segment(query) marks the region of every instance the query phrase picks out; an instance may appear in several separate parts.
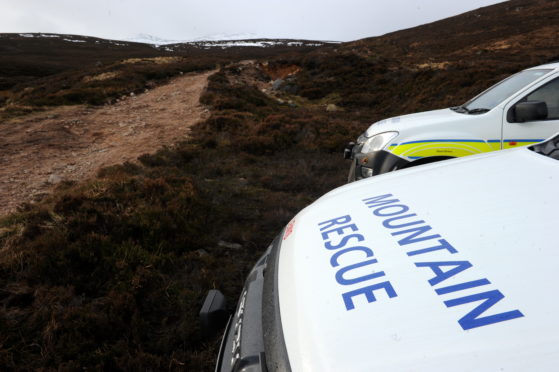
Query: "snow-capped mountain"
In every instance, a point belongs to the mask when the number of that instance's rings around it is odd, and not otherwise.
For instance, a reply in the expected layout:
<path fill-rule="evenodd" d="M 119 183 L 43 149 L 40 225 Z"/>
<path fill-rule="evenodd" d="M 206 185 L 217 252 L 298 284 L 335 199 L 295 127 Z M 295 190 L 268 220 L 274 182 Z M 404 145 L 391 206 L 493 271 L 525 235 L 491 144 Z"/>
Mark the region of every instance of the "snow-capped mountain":
<path fill-rule="evenodd" d="M 143 34 L 138 34 L 134 36 L 126 38 L 118 38 L 123 41 L 142 43 L 149 44 L 156 46 L 164 45 L 182 43 L 189 42 L 184 40 L 177 40 L 163 39 L 156 36 L 142 33 Z"/>
<path fill-rule="evenodd" d="M 318 46 L 330 43 L 337 43 L 329 41 L 314 41 L 283 39 L 276 39 L 258 38 L 256 34 L 250 33 L 239 33 L 235 34 L 214 34 L 193 39 L 183 40 L 176 40 L 164 39 L 148 34 L 138 34 L 132 37 L 120 39 L 123 41 L 143 43 L 152 45 L 156 47 L 166 46 L 178 44 L 185 44 L 203 48 L 218 47 L 223 49 L 233 47 L 267 47 L 280 45 L 291 46 Z M 164 47 L 165 50 L 170 47 Z"/>
<path fill-rule="evenodd" d="M 239 40 L 243 40 L 256 39 L 259 37 L 253 33 L 247 33 L 225 34 L 221 34 L 214 34 L 201 37 L 190 40 L 191 42 L 210 41 L 220 41 Z"/>
<path fill-rule="evenodd" d="M 249 33 L 227 34 L 214 34 L 202 37 L 195 38 L 191 39 L 164 39 L 153 35 L 141 33 L 131 37 L 123 38 L 118 38 L 123 41 L 143 43 L 158 46 L 173 44 L 196 43 L 206 41 L 245 40 L 252 39 L 256 39 L 256 34 Z"/>
<path fill-rule="evenodd" d="M 21 33 L 17 34 L 0 34 L 0 37 L 17 37 L 36 40 L 45 39 L 57 40 L 66 43 L 79 43 L 83 44 L 92 43 L 99 45 L 106 45 L 128 47 L 141 47 L 137 44 L 142 44 L 146 47 L 150 47 L 161 51 L 170 52 L 184 52 L 193 48 L 198 50 L 219 49 L 224 50 L 234 48 L 255 48 L 260 49 L 276 47 L 300 48 L 319 47 L 324 45 L 338 43 L 330 41 L 299 40 L 293 39 L 279 39 L 257 38 L 255 34 L 215 34 L 204 37 L 188 40 L 177 40 L 163 39 L 159 37 L 147 34 L 138 34 L 132 37 L 113 40 L 88 36 L 45 33 Z"/>

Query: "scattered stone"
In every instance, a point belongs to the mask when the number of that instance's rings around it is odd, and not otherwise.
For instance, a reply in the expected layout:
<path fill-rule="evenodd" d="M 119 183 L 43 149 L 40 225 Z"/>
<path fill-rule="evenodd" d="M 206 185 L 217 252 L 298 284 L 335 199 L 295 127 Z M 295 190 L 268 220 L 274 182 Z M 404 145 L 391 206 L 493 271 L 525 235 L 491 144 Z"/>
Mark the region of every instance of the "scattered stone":
<path fill-rule="evenodd" d="M 276 79 L 272 84 L 272 90 L 276 91 L 281 89 L 282 84 L 283 86 L 284 80 L 280 79 Z"/>
<path fill-rule="evenodd" d="M 195 251 L 197 252 L 196 253 L 201 257 L 207 256 L 209 253 L 204 249 L 199 249 Z"/>
<path fill-rule="evenodd" d="M 48 178 L 48 179 L 47 183 L 55 185 L 61 182 L 62 182 L 62 178 L 59 175 L 55 174 L 51 174 Z"/>
<path fill-rule="evenodd" d="M 134 97 L 135 95 L 134 91 L 133 93 L 132 91 L 130 94 L 130 97 Z"/>
<path fill-rule="evenodd" d="M 292 94 L 293 95 L 298 94 L 299 90 L 299 87 L 296 85 L 292 83 L 290 83 L 283 86 L 282 86 L 281 90 L 286 93 L 288 94 Z"/>
<path fill-rule="evenodd" d="M 218 243 L 218 246 L 230 249 L 232 249 L 236 250 L 242 248 L 242 245 L 237 243 L 233 243 L 220 240 Z"/>
<path fill-rule="evenodd" d="M 326 111 L 330 112 L 334 112 L 339 111 L 339 107 L 334 104 L 328 104 L 326 108 Z"/>

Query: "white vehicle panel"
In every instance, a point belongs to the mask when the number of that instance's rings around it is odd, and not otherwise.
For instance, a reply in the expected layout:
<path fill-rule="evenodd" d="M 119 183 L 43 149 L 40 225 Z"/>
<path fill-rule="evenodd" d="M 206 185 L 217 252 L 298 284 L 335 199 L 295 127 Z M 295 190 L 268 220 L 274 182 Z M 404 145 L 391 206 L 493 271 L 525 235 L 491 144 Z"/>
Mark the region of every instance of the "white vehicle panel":
<path fill-rule="evenodd" d="M 398 136 L 384 149 L 405 160 L 412 161 L 425 157 L 441 156 L 460 157 L 514 147 L 519 147 L 539 142 L 556 132 L 559 128 L 559 120 L 549 120 L 524 123 L 508 123 L 506 118 L 508 110 L 521 99 L 559 76 L 558 64 L 550 64 L 531 68 L 526 70 L 551 70 L 539 78 L 522 87 L 486 113 L 469 114 L 456 112 L 450 109 L 443 109 L 404 115 L 383 120 L 373 124 L 366 130 L 366 136 L 370 137 L 388 131 L 398 132 Z"/>
<path fill-rule="evenodd" d="M 279 299 L 284 338 L 293 371 L 435 371 L 554 370 L 559 362 L 559 325 L 554 317 L 559 311 L 559 301 L 554 297 L 559 281 L 559 253 L 552 235 L 559 224 L 559 199 L 549 199 L 559 188 L 559 162 L 523 148 L 405 170 L 356 182 L 327 194 L 295 217 L 292 230 L 284 235 L 279 264 Z M 457 303 L 472 296 L 497 291 L 504 296 L 477 315 L 472 315 L 485 300 Z M 400 222 L 423 222 L 401 228 L 387 228 L 384 224 L 389 218 L 411 215 Z M 344 298 L 344 294 L 385 283 L 373 291 L 374 301 L 367 299 L 364 293 Z M 404 230 L 426 226 L 430 229 L 414 238 Z M 387 194 L 393 195 L 368 205 L 363 200 Z M 347 270 L 339 277 L 340 270 L 374 259 L 373 263 Z M 363 240 L 350 237 L 342 247 L 342 240 L 352 234 L 362 235 Z M 441 238 L 452 248 L 439 248 Z M 337 267 L 331 260 L 340 250 L 348 250 L 336 256 Z M 356 280 L 368 275 L 377 277 L 361 281 Z M 382 205 L 377 203 L 393 199 L 398 201 Z M 501 321 L 491 315 L 502 315 L 507 319 Z M 327 242 L 341 248 L 327 249 Z M 463 283 L 477 283 L 477 287 L 468 287 Z M 443 280 L 431 285 L 429 280 Z M 460 322 L 466 315 L 470 321 Z M 416 239 L 439 235 L 425 240 Z M 491 320 L 484 324 L 479 319 Z"/>

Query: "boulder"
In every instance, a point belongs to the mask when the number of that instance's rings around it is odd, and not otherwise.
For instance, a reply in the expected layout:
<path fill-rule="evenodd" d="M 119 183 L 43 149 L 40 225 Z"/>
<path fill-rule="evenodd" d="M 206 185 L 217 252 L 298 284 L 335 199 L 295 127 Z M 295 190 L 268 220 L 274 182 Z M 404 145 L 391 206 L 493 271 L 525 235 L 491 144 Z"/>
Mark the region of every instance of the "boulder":
<path fill-rule="evenodd" d="M 274 91 L 280 90 L 283 84 L 284 84 L 284 80 L 280 79 L 276 79 L 278 80 L 273 81 L 272 86 L 272 90 L 276 90 Z"/>
<path fill-rule="evenodd" d="M 50 174 L 47 181 L 49 184 L 53 184 L 54 185 L 59 183 L 62 182 L 62 177 L 56 174 Z"/>

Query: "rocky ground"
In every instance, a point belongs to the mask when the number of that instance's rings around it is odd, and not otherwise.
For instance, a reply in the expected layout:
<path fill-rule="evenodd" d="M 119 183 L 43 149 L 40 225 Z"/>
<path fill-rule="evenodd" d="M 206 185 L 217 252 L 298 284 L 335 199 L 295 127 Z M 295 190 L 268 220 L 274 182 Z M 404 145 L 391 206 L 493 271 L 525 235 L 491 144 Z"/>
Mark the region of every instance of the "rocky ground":
<path fill-rule="evenodd" d="M 137 95 L 132 94 L 121 98 L 116 104 L 99 107 L 77 106 L 60 107 L 23 117 L 13 119 L 0 123 L 2 134 L 0 140 L 0 216 L 12 211 L 22 202 L 32 202 L 40 199 L 61 181 L 77 181 L 93 176 L 100 167 L 134 161 L 142 154 L 153 152 L 163 146 L 170 146 L 187 135 L 191 126 L 207 116 L 207 110 L 199 104 L 199 98 L 212 71 L 201 73 L 185 74 L 164 85 Z"/>

